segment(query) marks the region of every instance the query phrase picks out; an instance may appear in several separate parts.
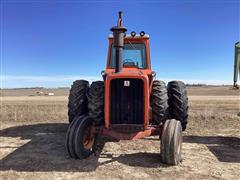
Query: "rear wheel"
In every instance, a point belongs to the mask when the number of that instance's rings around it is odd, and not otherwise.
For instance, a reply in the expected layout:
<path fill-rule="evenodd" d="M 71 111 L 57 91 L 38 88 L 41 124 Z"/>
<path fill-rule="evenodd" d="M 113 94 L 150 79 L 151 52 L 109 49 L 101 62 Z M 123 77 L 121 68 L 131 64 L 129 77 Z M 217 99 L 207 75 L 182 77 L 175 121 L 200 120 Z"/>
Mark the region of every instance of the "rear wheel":
<path fill-rule="evenodd" d="M 186 87 L 184 83 L 180 81 L 173 81 L 169 82 L 167 87 L 168 91 L 168 95 L 169 97 L 168 101 L 169 105 L 169 110 L 170 118 L 172 118 L 180 121 L 182 126 L 183 131 L 185 130 L 188 122 L 187 120 L 188 118 L 188 100 Z"/>
<path fill-rule="evenodd" d="M 168 115 L 168 100 L 167 89 L 165 83 L 162 81 L 157 80 L 153 81 L 151 97 L 152 116 L 152 120 L 153 124 L 159 125 L 160 123 L 165 121 Z"/>
<path fill-rule="evenodd" d="M 82 80 L 78 80 L 74 81 L 72 86 L 71 87 L 69 95 L 68 108 L 68 112 L 69 122 L 73 122 L 71 121 L 77 116 L 79 116 L 83 114 L 87 113 L 87 97 L 86 95 L 89 88 L 89 84 L 88 81 Z"/>
<path fill-rule="evenodd" d="M 94 83 L 93 81 L 90 87 L 89 91 L 87 95 L 88 99 L 88 114 L 94 119 L 96 124 L 102 124 L 104 121 L 104 82 L 102 81 L 95 81 Z"/>
<path fill-rule="evenodd" d="M 96 144 L 96 134 L 94 134 L 92 130 L 93 124 L 93 120 L 90 116 L 86 115 L 81 115 L 83 116 L 76 117 L 71 123 L 68 129 L 66 137 L 66 149 L 68 153 L 71 158 L 79 159 L 83 159 L 88 157 L 94 152 Z"/>
<path fill-rule="evenodd" d="M 182 127 L 180 122 L 174 119 L 170 119 L 172 120 L 167 120 L 164 124 L 164 125 L 161 138 L 161 147 L 160 145 L 161 153 L 161 158 L 162 162 L 171 165 L 177 165 L 181 162 L 181 158 L 182 140 Z"/>

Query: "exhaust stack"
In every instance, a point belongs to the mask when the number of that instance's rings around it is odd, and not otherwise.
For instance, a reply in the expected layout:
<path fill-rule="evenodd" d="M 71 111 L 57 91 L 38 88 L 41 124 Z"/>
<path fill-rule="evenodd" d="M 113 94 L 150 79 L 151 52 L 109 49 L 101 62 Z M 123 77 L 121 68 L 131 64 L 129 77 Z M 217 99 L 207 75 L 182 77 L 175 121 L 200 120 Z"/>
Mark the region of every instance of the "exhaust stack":
<path fill-rule="evenodd" d="M 120 10 L 119 15 L 117 26 L 115 26 L 110 29 L 113 33 L 113 37 L 114 39 L 113 41 L 116 52 L 115 54 L 116 62 L 115 73 L 117 73 L 121 71 L 122 69 L 122 54 L 124 43 L 124 39 L 125 33 L 127 30 L 123 25 L 122 17 L 122 13 Z"/>

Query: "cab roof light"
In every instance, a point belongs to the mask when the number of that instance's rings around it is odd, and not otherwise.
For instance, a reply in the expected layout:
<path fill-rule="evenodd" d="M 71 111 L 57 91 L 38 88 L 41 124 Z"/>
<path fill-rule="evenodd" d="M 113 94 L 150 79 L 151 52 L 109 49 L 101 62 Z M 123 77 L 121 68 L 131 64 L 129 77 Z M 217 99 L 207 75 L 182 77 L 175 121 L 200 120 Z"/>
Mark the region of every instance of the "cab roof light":
<path fill-rule="evenodd" d="M 132 37 L 135 37 L 136 36 L 136 32 L 134 31 L 132 31 L 131 34 Z"/>
<path fill-rule="evenodd" d="M 140 35 L 142 38 L 145 34 L 145 32 L 143 31 L 142 32 L 141 30 Z"/>

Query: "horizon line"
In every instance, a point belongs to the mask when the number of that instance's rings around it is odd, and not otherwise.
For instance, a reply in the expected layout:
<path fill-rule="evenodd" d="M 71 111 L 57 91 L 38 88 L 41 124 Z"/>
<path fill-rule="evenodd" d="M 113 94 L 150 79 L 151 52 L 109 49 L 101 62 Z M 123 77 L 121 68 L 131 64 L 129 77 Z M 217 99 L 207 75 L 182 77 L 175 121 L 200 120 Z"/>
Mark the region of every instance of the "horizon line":
<path fill-rule="evenodd" d="M 94 81 L 102 80 L 102 76 L 84 76 L 78 75 L 80 76 L 74 75 L 65 75 L 45 76 L 47 75 L 39 76 L 22 76 L 8 75 L 4 75 L 6 76 L 1 76 L 1 89 L 8 88 L 17 88 L 44 87 L 48 88 L 53 87 L 67 87 L 71 86 L 72 82 L 76 80 L 83 79 L 89 81 L 90 84 Z M 167 82 L 175 80 L 183 81 L 186 84 L 192 84 L 197 85 L 195 84 L 214 85 L 232 85 L 233 83 L 232 81 L 228 80 L 203 79 L 199 79 L 173 78 L 161 78 L 157 77 L 157 79 L 161 80 L 167 83 Z M 53 85 L 50 84 L 52 83 Z M 23 85 L 20 84 L 25 84 Z"/>

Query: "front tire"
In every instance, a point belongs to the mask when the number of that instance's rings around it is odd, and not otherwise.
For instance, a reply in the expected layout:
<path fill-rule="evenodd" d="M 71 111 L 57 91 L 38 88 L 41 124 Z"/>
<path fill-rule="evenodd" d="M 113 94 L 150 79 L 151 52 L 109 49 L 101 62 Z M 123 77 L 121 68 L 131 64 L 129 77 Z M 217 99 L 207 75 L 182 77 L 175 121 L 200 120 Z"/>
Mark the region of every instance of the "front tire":
<path fill-rule="evenodd" d="M 161 158 L 162 162 L 171 165 L 178 165 L 181 161 L 182 139 L 182 127 L 180 122 L 174 119 L 170 119 L 172 120 L 167 120 L 164 124 L 163 131 L 162 129 L 161 144 L 160 148 L 161 150 Z"/>
<path fill-rule="evenodd" d="M 93 124 L 93 120 L 90 116 L 86 115 L 81 115 L 83 116 L 75 117 L 75 118 L 71 123 L 68 129 L 66 137 L 66 149 L 68 154 L 71 158 L 80 159 L 84 159 L 88 157 L 94 152 L 96 145 L 96 135 L 92 131 Z"/>

